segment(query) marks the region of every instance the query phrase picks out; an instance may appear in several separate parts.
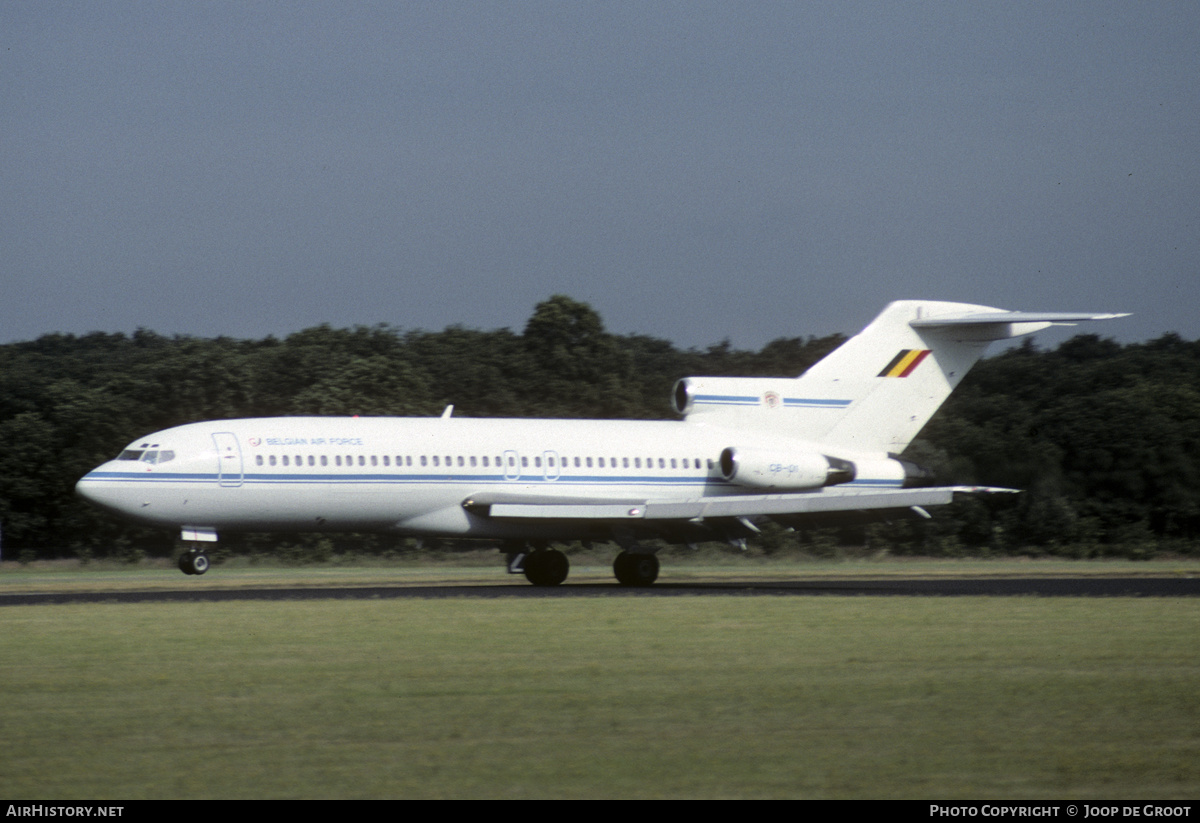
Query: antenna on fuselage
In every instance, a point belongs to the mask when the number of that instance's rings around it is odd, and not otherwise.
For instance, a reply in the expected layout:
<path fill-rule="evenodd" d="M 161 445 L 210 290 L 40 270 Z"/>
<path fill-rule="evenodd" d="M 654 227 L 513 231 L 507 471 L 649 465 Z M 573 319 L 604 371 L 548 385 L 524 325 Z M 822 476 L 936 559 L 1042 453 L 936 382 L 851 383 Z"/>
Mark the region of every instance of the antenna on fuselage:
<path fill-rule="evenodd" d="M 454 407 L 453 403 L 446 407 L 441 416 L 442 419 L 446 419 L 451 418 Z"/>

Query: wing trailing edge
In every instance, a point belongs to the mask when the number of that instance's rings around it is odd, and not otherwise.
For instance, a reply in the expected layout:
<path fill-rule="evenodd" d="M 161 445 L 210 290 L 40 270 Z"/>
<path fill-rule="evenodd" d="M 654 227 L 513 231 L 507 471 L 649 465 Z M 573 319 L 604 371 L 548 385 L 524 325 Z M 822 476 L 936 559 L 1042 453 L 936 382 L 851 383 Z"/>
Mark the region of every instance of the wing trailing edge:
<path fill-rule="evenodd" d="M 974 493 L 1016 493 L 1014 489 L 974 486 L 949 486 L 915 489 L 861 490 L 848 489 L 810 494 L 740 495 L 706 497 L 678 500 L 618 500 L 598 498 L 565 499 L 534 495 L 473 496 L 463 502 L 465 508 L 497 519 L 548 519 L 626 521 L 695 521 L 705 519 L 804 514 L 822 514 L 944 505 L 952 502 L 955 494 Z"/>

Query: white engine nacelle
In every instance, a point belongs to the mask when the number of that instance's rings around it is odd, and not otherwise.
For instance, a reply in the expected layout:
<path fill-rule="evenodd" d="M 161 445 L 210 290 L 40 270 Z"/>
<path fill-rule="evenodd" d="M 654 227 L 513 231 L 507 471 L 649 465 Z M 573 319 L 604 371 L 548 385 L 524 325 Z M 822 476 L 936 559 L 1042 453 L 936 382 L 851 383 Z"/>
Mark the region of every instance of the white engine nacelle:
<path fill-rule="evenodd" d="M 720 456 L 720 469 L 725 481 L 755 488 L 811 489 L 847 482 L 856 478 L 855 465 L 847 461 L 813 452 L 788 452 L 730 447 L 723 450 Z"/>

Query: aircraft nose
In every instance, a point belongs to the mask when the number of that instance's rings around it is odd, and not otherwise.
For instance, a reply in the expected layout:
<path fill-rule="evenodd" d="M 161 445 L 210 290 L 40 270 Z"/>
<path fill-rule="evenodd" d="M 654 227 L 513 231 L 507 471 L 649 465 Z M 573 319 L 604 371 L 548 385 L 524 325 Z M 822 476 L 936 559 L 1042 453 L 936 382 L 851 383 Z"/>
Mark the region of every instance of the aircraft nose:
<path fill-rule="evenodd" d="M 90 502 L 93 500 L 93 496 L 96 484 L 92 477 L 92 473 L 89 473 L 76 482 L 75 489 L 76 495 Z"/>
<path fill-rule="evenodd" d="M 112 512 L 122 512 L 126 507 L 123 503 L 117 489 L 110 483 L 99 478 L 99 470 L 94 470 L 86 475 L 77 482 L 75 488 L 76 495 L 93 505 Z"/>
<path fill-rule="evenodd" d="M 94 472 L 90 472 L 76 483 L 75 488 L 76 495 L 91 503 L 99 503 L 100 490 L 101 484 L 98 480 L 94 478 Z"/>

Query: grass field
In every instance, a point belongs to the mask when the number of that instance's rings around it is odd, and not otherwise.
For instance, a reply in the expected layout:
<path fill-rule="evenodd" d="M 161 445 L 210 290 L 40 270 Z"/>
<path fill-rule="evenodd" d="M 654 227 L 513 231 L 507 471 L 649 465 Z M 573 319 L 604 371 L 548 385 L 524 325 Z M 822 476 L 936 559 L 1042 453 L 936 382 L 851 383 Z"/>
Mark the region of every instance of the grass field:
<path fill-rule="evenodd" d="M 4 608 L 0 648 L 0 793 L 4 798 L 513 797 L 1194 798 L 1200 791 L 1200 601 L 1177 599 L 679 597 L 675 598 L 463 599 L 26 606 Z M 277 570 L 227 570 L 225 586 L 247 575 L 293 575 Z M 0 581 L 6 591 L 18 580 L 60 574 L 33 568 Z M 100 569 L 89 586 L 114 586 Z"/>

